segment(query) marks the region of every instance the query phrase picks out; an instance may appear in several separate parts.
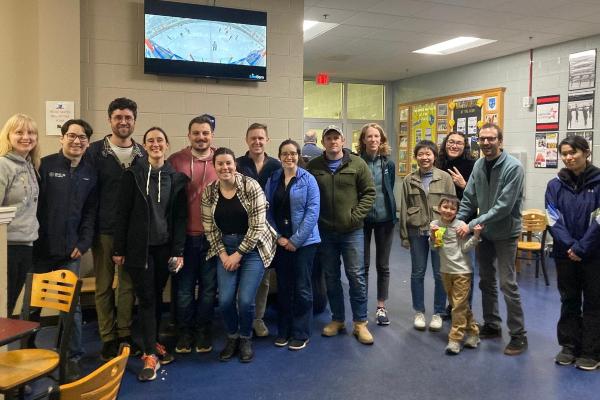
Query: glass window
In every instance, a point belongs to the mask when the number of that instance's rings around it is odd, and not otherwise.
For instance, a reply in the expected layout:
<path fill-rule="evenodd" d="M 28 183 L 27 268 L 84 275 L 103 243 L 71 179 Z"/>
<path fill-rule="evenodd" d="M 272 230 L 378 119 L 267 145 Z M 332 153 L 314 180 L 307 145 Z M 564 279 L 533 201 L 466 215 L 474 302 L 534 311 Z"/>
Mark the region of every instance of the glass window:
<path fill-rule="evenodd" d="M 313 81 L 304 81 L 304 118 L 311 118 L 336 119 L 342 119 L 342 103 L 343 83 L 330 83 L 327 85 L 318 85 Z"/>
<path fill-rule="evenodd" d="M 375 120 L 384 120 L 384 85 L 366 84 L 354 84 L 350 83 L 348 86 L 348 97 L 347 110 L 349 119 L 359 119 L 372 121 Z"/>

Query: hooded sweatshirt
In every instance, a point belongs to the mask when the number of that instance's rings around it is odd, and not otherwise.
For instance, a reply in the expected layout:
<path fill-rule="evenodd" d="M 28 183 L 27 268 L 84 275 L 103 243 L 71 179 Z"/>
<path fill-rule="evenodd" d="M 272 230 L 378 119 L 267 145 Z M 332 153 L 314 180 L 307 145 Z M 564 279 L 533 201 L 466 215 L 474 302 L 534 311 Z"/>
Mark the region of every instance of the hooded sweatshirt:
<path fill-rule="evenodd" d="M 29 157 L 26 159 L 14 152 L 10 152 L 0 158 L 0 205 L 4 207 L 17 207 L 14 219 L 9 224 L 7 228 L 7 237 L 9 245 L 27 245 L 31 246 L 38 237 L 39 224 L 36 216 L 39 190 L 35 169 Z"/>
<path fill-rule="evenodd" d="M 204 228 L 202 224 L 202 219 L 201 204 L 202 194 L 207 185 L 217 179 L 216 172 L 212 160 L 215 148 L 211 148 L 209 156 L 202 158 L 195 157 L 192 153 L 190 146 L 174 154 L 169 157 L 168 161 L 176 171 L 185 174 L 190 180 L 186 186 L 188 214 L 186 234 L 192 236 L 198 236 L 204 234 Z"/>

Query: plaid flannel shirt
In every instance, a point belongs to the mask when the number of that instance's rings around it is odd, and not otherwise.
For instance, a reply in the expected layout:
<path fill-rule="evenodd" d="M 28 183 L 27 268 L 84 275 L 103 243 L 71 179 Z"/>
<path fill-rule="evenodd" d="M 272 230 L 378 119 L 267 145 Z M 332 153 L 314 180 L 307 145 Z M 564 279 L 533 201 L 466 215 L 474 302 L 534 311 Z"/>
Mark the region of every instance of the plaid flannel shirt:
<path fill-rule="evenodd" d="M 273 259 L 276 251 L 276 241 L 277 235 L 275 231 L 266 220 L 266 212 L 269 205 L 262 189 L 257 181 L 236 172 L 235 177 L 235 184 L 238 198 L 248 215 L 248 230 L 237 251 L 242 255 L 248 253 L 257 248 L 265 267 L 269 266 Z M 222 239 L 222 234 L 214 219 L 214 213 L 219 197 L 219 181 L 217 180 L 208 185 L 205 189 L 202 196 L 202 221 L 210 248 L 207 255 L 207 259 L 226 251 Z"/>

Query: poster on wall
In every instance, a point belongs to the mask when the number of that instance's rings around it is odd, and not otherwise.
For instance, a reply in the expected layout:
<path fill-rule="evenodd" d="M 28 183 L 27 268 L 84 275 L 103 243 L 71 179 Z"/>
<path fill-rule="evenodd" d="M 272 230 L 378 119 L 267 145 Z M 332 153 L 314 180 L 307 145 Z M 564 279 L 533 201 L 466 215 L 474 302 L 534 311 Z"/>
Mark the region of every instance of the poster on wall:
<path fill-rule="evenodd" d="M 555 131 L 559 129 L 559 117 L 560 95 L 551 95 L 549 96 L 543 96 L 537 97 L 536 108 L 536 131 Z"/>
<path fill-rule="evenodd" d="M 535 138 L 535 149 L 534 168 L 558 168 L 558 153 L 557 149 L 558 143 L 558 132 L 553 132 L 551 133 L 536 133 Z"/>
<path fill-rule="evenodd" d="M 594 101 L 595 91 L 591 90 L 592 91 L 583 91 L 569 94 L 567 108 L 567 130 L 578 130 L 593 129 Z"/>
<path fill-rule="evenodd" d="M 583 137 L 588 141 L 591 152 L 590 157 L 590 161 L 593 161 L 593 131 L 571 131 L 567 132 L 566 137 L 579 136 Z"/>
<path fill-rule="evenodd" d="M 412 147 L 422 140 L 435 140 L 435 123 L 436 103 L 428 103 L 413 106 L 411 118 L 412 124 L 412 136 L 411 143 Z"/>
<path fill-rule="evenodd" d="M 61 135 L 61 128 L 64 123 L 69 120 L 75 118 L 74 105 L 74 101 L 46 101 L 46 135 Z"/>
<path fill-rule="evenodd" d="M 572 54 L 569 55 L 569 83 L 568 90 L 590 89 L 595 87 L 596 63 L 596 49 Z"/>

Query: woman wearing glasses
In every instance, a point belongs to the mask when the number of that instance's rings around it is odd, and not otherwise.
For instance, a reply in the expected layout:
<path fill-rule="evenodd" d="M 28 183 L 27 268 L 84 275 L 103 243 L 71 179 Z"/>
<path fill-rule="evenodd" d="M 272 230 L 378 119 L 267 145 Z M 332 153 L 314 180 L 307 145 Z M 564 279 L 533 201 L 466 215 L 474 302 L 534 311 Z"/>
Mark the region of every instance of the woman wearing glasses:
<path fill-rule="evenodd" d="M 462 199 L 462 195 L 473 169 L 475 161 L 471 157 L 469 144 L 465 134 L 458 132 L 450 132 L 444 139 L 440 147 L 439 156 L 436 162 L 436 167 L 444 171 L 448 172 L 451 176 L 456 189 L 456 194 L 459 199 Z"/>
<path fill-rule="evenodd" d="M 7 308 L 8 315 L 12 315 L 16 301 L 25 282 L 26 274 L 32 270 L 33 243 L 38 237 L 39 224 L 36 215 L 39 190 L 37 174 L 40 163 L 40 150 L 38 144 L 38 130 L 35 121 L 30 117 L 24 114 L 15 114 L 7 120 L 0 133 L 0 205 L 4 207 L 16 207 L 16 213 L 14 218 L 7 226 L 7 267 L 8 271 L 7 284 Z"/>
<path fill-rule="evenodd" d="M 318 227 L 320 204 L 320 195 L 318 186 L 314 177 L 299 165 L 301 161 L 301 149 L 297 142 L 289 139 L 282 142 L 278 149 L 282 168 L 274 172 L 266 184 L 266 195 L 270 205 L 267 215 L 268 220 L 277 232 L 277 250 L 274 262 L 277 275 L 279 311 L 278 318 L 278 334 L 274 344 L 279 347 L 287 346 L 291 350 L 299 350 L 305 348 L 311 335 L 313 307 L 312 282 L 311 282 L 313 262 L 320 238 Z"/>

